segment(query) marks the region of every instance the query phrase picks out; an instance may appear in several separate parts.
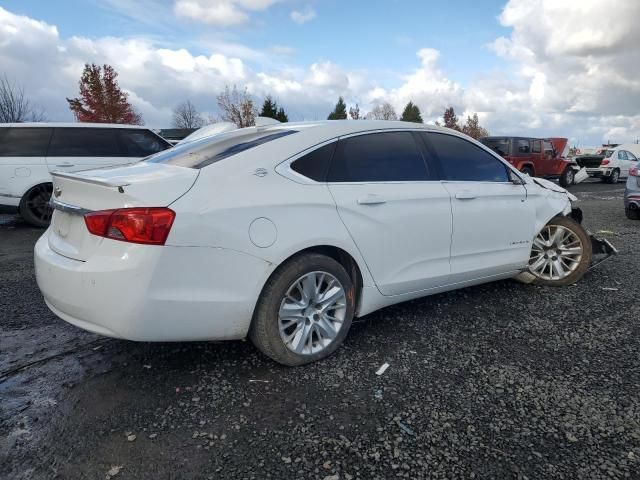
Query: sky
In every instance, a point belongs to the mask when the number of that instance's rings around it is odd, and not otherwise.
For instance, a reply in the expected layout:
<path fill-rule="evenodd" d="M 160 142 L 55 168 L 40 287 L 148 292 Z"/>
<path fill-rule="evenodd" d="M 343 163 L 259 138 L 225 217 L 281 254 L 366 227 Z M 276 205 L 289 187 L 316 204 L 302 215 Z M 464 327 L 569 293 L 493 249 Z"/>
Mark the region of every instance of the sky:
<path fill-rule="evenodd" d="M 582 146 L 637 141 L 640 137 L 640 0 L 179 0 L 0 0 L 0 73 L 24 90 L 29 99 L 43 108 L 49 121 L 73 121 L 65 98 L 78 96 L 78 82 L 84 63 L 111 64 L 119 74 L 118 81 L 149 127 L 171 127 L 171 112 L 178 103 L 189 99 L 205 116 L 220 117 L 215 98 L 228 84 L 247 89 L 259 105 L 270 94 L 293 120 L 325 119 L 341 95 L 349 107 L 358 104 L 362 113 L 388 101 L 400 115 L 408 100 L 418 105 L 427 123 L 440 119 L 445 108 L 452 105 L 461 120 L 475 112 L 491 134 L 569 137 L 572 145 Z"/>

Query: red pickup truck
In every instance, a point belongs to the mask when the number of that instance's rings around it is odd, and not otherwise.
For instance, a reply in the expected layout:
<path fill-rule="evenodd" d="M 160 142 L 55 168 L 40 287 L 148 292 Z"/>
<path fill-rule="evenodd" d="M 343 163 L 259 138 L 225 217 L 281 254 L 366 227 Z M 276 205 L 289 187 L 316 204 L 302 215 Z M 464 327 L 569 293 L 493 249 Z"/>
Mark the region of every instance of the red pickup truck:
<path fill-rule="evenodd" d="M 581 168 L 575 163 L 561 156 L 568 142 L 567 138 L 550 138 L 508 137 L 483 137 L 479 141 L 503 157 L 519 170 L 532 176 L 554 179 L 558 179 L 561 186 L 566 187 L 574 183 L 575 175 Z"/>

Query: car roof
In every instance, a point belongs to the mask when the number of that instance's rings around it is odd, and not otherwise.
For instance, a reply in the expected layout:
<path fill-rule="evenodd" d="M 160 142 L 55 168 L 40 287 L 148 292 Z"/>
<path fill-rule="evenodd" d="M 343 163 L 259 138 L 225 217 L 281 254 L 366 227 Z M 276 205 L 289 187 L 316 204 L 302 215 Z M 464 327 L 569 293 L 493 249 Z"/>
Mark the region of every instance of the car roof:
<path fill-rule="evenodd" d="M 0 128 L 18 128 L 51 127 L 80 128 L 116 128 L 139 129 L 149 130 L 149 128 L 144 126 L 123 124 L 101 123 L 71 122 L 26 122 L 22 123 L 0 123 Z"/>
<path fill-rule="evenodd" d="M 316 121 L 290 122 L 257 127 L 260 131 L 278 131 L 283 129 L 290 130 L 321 130 L 329 137 L 340 136 L 370 131 L 394 129 L 418 129 L 451 133 L 459 133 L 447 128 L 429 124 L 424 124 L 409 122 L 381 120 L 322 120 Z"/>

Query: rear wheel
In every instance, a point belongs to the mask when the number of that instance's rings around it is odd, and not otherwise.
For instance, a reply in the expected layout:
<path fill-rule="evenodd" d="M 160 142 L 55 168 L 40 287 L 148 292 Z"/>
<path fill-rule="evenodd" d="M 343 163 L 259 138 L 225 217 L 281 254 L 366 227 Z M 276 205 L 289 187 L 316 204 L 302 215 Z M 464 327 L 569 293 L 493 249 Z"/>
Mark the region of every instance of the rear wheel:
<path fill-rule="evenodd" d="M 619 180 L 620 174 L 619 170 L 615 169 L 608 178 L 607 181 L 608 183 L 613 184 L 617 184 Z"/>
<path fill-rule="evenodd" d="M 592 254 L 591 242 L 587 233 L 578 223 L 567 217 L 558 216 L 552 219 L 538 234 L 534 239 L 529 262 L 529 270 L 536 278 L 533 283 L 540 285 L 557 286 L 570 285 L 580 280 L 591 264 Z"/>
<path fill-rule="evenodd" d="M 534 171 L 532 167 L 530 166 L 524 166 L 523 168 L 522 166 L 521 172 L 530 176 L 531 177 L 535 176 L 534 175 Z"/>
<path fill-rule="evenodd" d="M 52 191 L 52 183 L 43 183 L 32 188 L 25 194 L 21 200 L 19 207 L 20 214 L 25 221 L 30 224 L 37 227 L 47 227 L 51 221 L 52 210 L 49 204 Z"/>
<path fill-rule="evenodd" d="M 312 253 L 298 256 L 279 267 L 266 284 L 258 301 L 249 335 L 255 346 L 266 355 L 277 362 L 289 366 L 301 365 L 322 359 L 334 352 L 344 340 L 350 328 L 355 309 L 355 298 L 354 285 L 346 271 L 337 261 L 323 255 Z"/>
<path fill-rule="evenodd" d="M 571 167 L 567 167 L 560 177 L 559 180 L 559 184 L 563 187 L 567 187 L 573 184 L 575 175 L 573 170 Z"/>

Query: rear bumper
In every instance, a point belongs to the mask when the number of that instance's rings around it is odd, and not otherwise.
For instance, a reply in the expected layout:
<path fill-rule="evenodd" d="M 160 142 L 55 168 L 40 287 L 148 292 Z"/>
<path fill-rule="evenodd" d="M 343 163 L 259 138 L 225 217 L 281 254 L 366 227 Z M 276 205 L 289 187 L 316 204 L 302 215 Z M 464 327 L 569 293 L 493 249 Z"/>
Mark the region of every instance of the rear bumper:
<path fill-rule="evenodd" d="M 106 336 L 137 341 L 168 341 L 243 339 L 247 334 L 256 300 L 271 268 L 267 262 L 247 254 L 225 249 L 193 247 L 146 246 L 106 240 L 98 253 L 85 262 L 67 258 L 49 249 L 48 230 L 37 242 L 35 248 L 35 263 L 37 283 L 50 309 L 60 318 L 83 329 Z"/>

